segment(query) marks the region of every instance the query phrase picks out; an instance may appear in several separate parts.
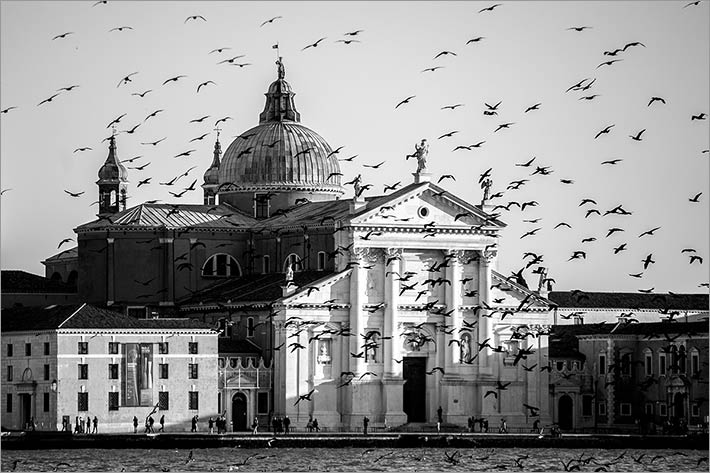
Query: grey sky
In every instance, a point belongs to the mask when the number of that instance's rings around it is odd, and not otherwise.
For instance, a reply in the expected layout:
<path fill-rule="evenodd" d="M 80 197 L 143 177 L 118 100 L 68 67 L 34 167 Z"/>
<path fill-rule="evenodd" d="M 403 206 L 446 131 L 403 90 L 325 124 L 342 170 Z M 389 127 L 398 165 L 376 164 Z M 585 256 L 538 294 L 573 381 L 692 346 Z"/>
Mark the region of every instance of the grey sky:
<path fill-rule="evenodd" d="M 119 158 L 143 157 L 128 166 L 152 163 L 143 171 L 129 170 L 129 206 L 153 199 L 183 203 L 201 203 L 201 189 L 175 200 L 159 183 L 197 166 L 181 183 L 200 182 L 211 160 L 214 136 L 188 144 L 190 139 L 212 131 L 216 119 L 229 116 L 222 133 L 223 150 L 239 134 L 257 124 L 267 86 L 276 76 L 274 43 L 278 42 L 302 122 L 323 136 L 333 147 L 344 146 L 341 157 L 359 154 L 353 163 L 340 163 L 347 181 L 360 172 L 378 195 L 386 183 L 409 183 L 416 164 L 403 158 L 422 137 L 431 143 L 429 162 L 435 181 L 443 174 L 454 174 L 457 181 L 444 180 L 443 187 L 476 204 L 482 198 L 477 175 L 493 167 L 493 192 L 504 191 L 511 180 L 530 179 L 520 190 L 507 191 L 496 203 L 538 201 L 538 207 L 501 213 L 506 224 L 499 253 L 499 269 L 504 273 L 520 269 L 525 250 L 542 254 L 558 289 L 700 291 L 697 284 L 708 281 L 708 261 L 690 266 L 685 247 L 708 259 L 709 217 L 708 120 L 691 120 L 691 116 L 709 112 L 710 24 L 707 1 L 684 9 L 685 2 L 111 2 L 93 7 L 93 2 L 4 2 L 0 3 L 0 108 L 19 107 L 0 116 L 1 187 L 13 189 L 2 195 L 2 268 L 44 272 L 40 261 L 56 252 L 60 239 L 74 237 L 73 228 L 95 217 L 96 173 L 106 157 L 107 123 L 126 112 L 117 130 L 126 130 L 142 122 L 135 133 L 118 135 Z M 607 211 L 620 204 L 634 214 L 584 217 L 586 207 Z M 589 91 L 564 91 L 583 78 L 597 79 Z M 627 275 L 643 271 L 641 260 L 651 252 L 656 262 L 638 280 Z M 244 68 L 216 62 L 244 53 Z M 484 104 L 501 102 L 497 116 L 483 116 Z M 37 107 L 60 88 L 76 84 L 80 86 Z M 611 57 L 602 54 L 636 41 L 643 43 Z M 334 42 L 357 29 L 363 30 L 350 45 Z M 553 174 L 530 176 L 535 165 L 550 166 Z M 456 146 L 485 141 L 480 149 L 452 151 Z M 567 261 L 575 250 L 586 250 L 588 259 Z M 133 82 L 117 87 L 121 78 L 134 71 Z M 378 172 L 361 166 L 387 160 Z M 667 103 L 646 106 L 652 96 L 663 97 Z M 579 207 L 582 198 L 593 198 L 599 205 Z M 151 176 L 152 183 L 136 190 L 137 181 Z M 641 232 L 660 226 L 654 236 L 637 237 Z M 612 132 L 593 139 L 600 130 L 613 123 Z M 519 239 L 526 231 L 541 227 L 536 236 Z M 176 154 L 196 148 L 191 157 L 175 159 Z M 416 98 L 394 110 L 394 106 L 410 94 Z M 179 75 L 188 77 L 163 86 L 164 80 Z M 160 108 L 165 111 L 143 123 L 145 116 Z M 628 249 L 614 256 L 612 249 L 624 243 Z M 168 137 L 156 147 L 139 144 Z M 187 123 L 204 115 L 212 116 L 201 124 Z M 495 3 L 503 4 L 491 12 L 477 12 Z M 628 137 L 646 129 L 639 143 Z M 441 106 L 463 103 L 456 110 L 441 110 Z M 493 131 L 506 121 L 515 123 L 508 129 Z M 524 113 L 527 107 L 540 102 L 540 110 Z M 581 32 L 566 30 L 573 26 L 592 26 Z M 317 48 L 301 49 L 325 36 Z M 531 168 L 516 167 L 535 156 Z M 599 164 L 614 158 L 623 159 L 616 165 Z M 63 190 L 86 193 L 73 199 Z M 625 229 L 606 238 L 610 227 Z M 610 58 L 623 61 L 596 68 Z M 215 81 L 196 93 L 198 83 Z M 444 49 L 456 53 L 433 59 Z M 220 53 L 207 54 L 219 47 L 233 48 Z M 687 201 L 701 191 L 698 204 Z M 152 89 L 144 98 L 130 95 Z M 542 218 L 536 226 L 522 220 Z M 420 72 L 434 66 L 445 66 L 433 72 Z M 184 21 L 194 14 L 207 19 Z M 553 228 L 564 221 L 573 228 Z M 260 28 L 262 21 L 283 16 Z M 94 150 L 72 153 L 85 145 Z M 456 129 L 451 138 L 436 138 Z M 108 32 L 124 25 L 134 29 Z M 599 93 L 592 101 L 579 98 Z"/>

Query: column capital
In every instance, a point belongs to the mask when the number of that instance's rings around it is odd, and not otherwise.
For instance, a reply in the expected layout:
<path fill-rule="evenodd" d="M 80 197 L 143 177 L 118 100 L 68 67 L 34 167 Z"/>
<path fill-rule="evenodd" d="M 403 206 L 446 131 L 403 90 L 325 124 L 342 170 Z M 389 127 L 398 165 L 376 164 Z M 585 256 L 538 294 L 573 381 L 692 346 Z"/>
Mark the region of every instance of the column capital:
<path fill-rule="evenodd" d="M 159 238 L 159 243 L 164 244 L 168 243 L 169 244 L 173 243 L 174 239 L 172 238 Z"/>
<path fill-rule="evenodd" d="M 493 262 L 497 256 L 497 250 L 493 249 L 491 250 L 484 250 L 480 252 L 482 258 L 482 262 L 485 264 L 489 264 Z"/>
<path fill-rule="evenodd" d="M 351 259 L 359 261 L 363 260 L 368 263 L 380 262 L 384 261 L 384 250 L 378 248 L 364 247 L 358 247 L 351 250 Z"/>
<path fill-rule="evenodd" d="M 107 243 L 109 244 L 113 244 L 115 240 L 114 238 L 107 238 Z"/>
<path fill-rule="evenodd" d="M 400 258 L 403 253 L 403 249 L 401 248 L 385 248 L 383 249 L 384 257 L 388 260 L 392 258 Z"/>

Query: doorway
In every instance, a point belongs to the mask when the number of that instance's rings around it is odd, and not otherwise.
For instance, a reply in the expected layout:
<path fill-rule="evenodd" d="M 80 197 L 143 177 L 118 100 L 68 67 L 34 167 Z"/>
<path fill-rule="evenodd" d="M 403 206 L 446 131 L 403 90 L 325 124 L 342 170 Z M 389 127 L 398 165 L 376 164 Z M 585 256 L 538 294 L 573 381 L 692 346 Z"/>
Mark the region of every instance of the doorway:
<path fill-rule="evenodd" d="M 403 377 L 405 381 L 403 389 L 403 409 L 407 416 L 407 422 L 426 422 L 426 357 L 405 357 L 403 361 Z"/>
<path fill-rule="evenodd" d="M 683 393 L 679 392 L 674 395 L 673 402 L 673 417 L 677 419 L 681 419 L 685 417 L 684 406 L 685 402 L 684 401 L 684 397 Z"/>
<path fill-rule="evenodd" d="M 559 426 L 561 430 L 571 430 L 573 427 L 573 401 L 571 397 L 567 395 L 564 395 L 560 397 L 558 404 L 558 420 Z"/>
<path fill-rule="evenodd" d="M 247 431 L 247 401 L 246 396 L 242 393 L 235 393 L 232 399 L 232 421 L 233 431 Z"/>
<path fill-rule="evenodd" d="M 20 402 L 20 424 L 22 429 L 28 429 L 29 424 L 32 416 L 31 394 L 19 394 Z"/>

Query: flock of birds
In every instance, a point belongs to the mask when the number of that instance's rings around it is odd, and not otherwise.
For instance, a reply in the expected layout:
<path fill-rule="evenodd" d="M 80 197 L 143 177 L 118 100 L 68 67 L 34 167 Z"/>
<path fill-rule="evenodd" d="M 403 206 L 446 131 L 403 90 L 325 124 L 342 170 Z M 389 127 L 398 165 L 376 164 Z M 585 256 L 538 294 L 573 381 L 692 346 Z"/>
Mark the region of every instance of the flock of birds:
<path fill-rule="evenodd" d="M 522 212 L 541 207 L 537 200 L 519 201 L 512 198 L 512 193 L 533 182 L 545 183 L 554 170 L 534 157 L 524 162 L 515 164 L 516 168 L 531 172 L 507 184 L 505 188 L 491 192 L 492 220 L 515 208 Z M 610 209 L 599 208 L 595 199 L 590 197 L 581 200 L 579 207 L 585 219 L 613 216 L 629 217 L 634 214 L 622 204 Z M 111 129 L 111 137 L 121 132 L 131 136 L 139 130 L 149 126 L 149 121 L 166 110 L 159 107 L 139 121 L 124 126 L 123 121 L 128 114 L 122 113 L 107 124 L 106 129 Z M 614 67 L 637 48 L 647 48 L 641 41 L 631 41 L 611 50 L 603 51 L 602 55 L 608 59 L 598 64 L 595 69 Z M 191 166 L 188 170 L 157 184 L 176 189 L 168 191 L 173 198 L 180 199 L 199 189 L 195 178 L 190 185 L 178 188 L 181 179 L 186 178 L 196 166 Z M 588 92 L 596 85 L 597 78 L 587 77 L 571 85 L 562 94 L 579 93 L 578 101 L 595 101 L 601 94 Z M 569 258 L 569 262 L 587 259 L 589 246 L 603 237 L 589 236 L 580 240 L 580 247 L 574 250 Z M 47 107 L 66 94 L 72 93 L 81 86 L 75 84 L 59 88 L 52 94 L 38 103 L 36 107 Z M 641 279 L 657 260 L 651 251 L 647 257 L 628 273 L 629 277 Z M 352 185 L 356 197 L 375 188 L 374 184 L 365 182 L 360 174 L 344 185 Z M 144 158 L 142 155 L 123 160 L 130 170 L 144 172 L 153 162 L 145 160 L 133 163 Z M 535 238 L 543 226 L 538 224 L 542 218 L 527 218 L 522 221 L 535 226 L 522 234 L 519 239 Z M 704 256 L 692 248 L 682 248 L 680 254 L 688 257 L 688 263 L 702 265 Z M 358 42 L 364 30 L 357 29 L 346 33 L 335 42 L 347 44 Z M 240 54 L 220 60 L 217 64 L 242 67 L 252 66 L 251 62 L 237 62 L 246 55 Z M 494 104 L 484 103 L 483 115 L 492 118 L 500 114 L 503 99 Z M 616 124 L 611 123 L 589 134 L 596 140 L 602 140 L 605 136 L 615 132 Z M 482 148 L 487 140 L 480 140 L 476 143 L 455 145 L 451 152 L 471 151 Z M 116 88 L 129 87 L 141 71 L 132 71 L 117 81 Z M 644 141 L 649 132 L 644 128 L 630 131 L 629 139 L 636 142 Z M 398 111 L 404 111 L 418 96 L 413 94 L 397 102 L 393 108 Z M 625 227 L 610 224 L 604 239 L 625 234 Z M 163 81 L 159 87 L 169 87 L 173 84 L 187 80 L 188 75 L 178 74 Z M 666 107 L 666 98 L 658 96 L 651 96 L 646 107 Z M 493 135 L 514 129 L 516 122 L 502 122 L 495 127 Z M 638 235 L 639 243 L 649 240 L 663 227 L 655 227 Z M 141 146 L 156 149 L 168 136 L 140 142 Z M 686 199 L 691 206 L 704 203 L 703 192 L 696 192 Z M 618 255 L 629 249 L 632 244 L 628 239 L 614 247 L 612 255 Z M 489 15 L 498 13 L 503 4 L 499 3 L 479 10 L 479 14 Z M 444 49 L 433 56 L 434 60 L 457 57 L 457 52 Z M 477 179 L 481 187 L 494 176 L 494 168 L 489 168 Z M 537 101 L 524 109 L 523 116 L 539 112 L 543 104 Z M 575 34 L 586 34 L 593 26 L 582 25 L 565 28 Z M 196 93 L 217 85 L 212 79 L 196 83 Z M 207 18 L 199 13 L 185 18 L 184 23 L 207 22 Z M 143 98 L 156 91 L 158 87 L 130 92 L 132 96 Z M 138 178 L 137 188 L 154 185 L 154 176 Z M 177 160 L 190 157 L 198 150 L 192 147 L 174 155 Z M 81 198 L 86 190 L 64 189 L 65 194 L 72 198 Z M 123 25 L 109 29 L 109 33 L 116 34 L 133 30 L 133 26 Z M 461 130 L 452 130 L 437 137 L 437 142 L 454 138 Z M 284 16 L 275 16 L 262 22 L 260 28 L 268 27 L 282 20 Z M 402 180 L 384 185 L 383 192 L 394 191 L 402 186 Z M 316 48 L 328 37 L 323 37 L 301 48 L 302 52 Z M 220 126 L 234 117 L 224 116 L 215 120 L 213 127 L 219 134 Z M 600 165 L 612 167 L 619 165 L 624 159 L 616 158 L 602 161 Z M 707 120 L 707 113 L 699 112 L 688 117 L 690 122 Z M 51 41 L 62 41 L 76 32 L 69 31 L 52 36 Z M 211 133 L 204 132 L 188 141 L 188 145 L 205 140 Z M 211 49 L 207 55 L 226 53 L 232 48 L 225 46 Z M 363 169 L 379 170 L 385 162 L 362 164 Z M 481 44 L 486 38 L 479 35 L 468 40 L 465 45 Z M 436 236 L 436 228 L 432 223 L 425 231 L 424 238 Z M 190 120 L 191 124 L 202 124 L 212 116 L 204 115 Z M 527 252 L 536 264 L 543 263 L 543 255 Z M 552 229 L 573 228 L 570 223 L 561 220 Z M 454 110 L 466 104 L 457 103 L 442 106 L 441 110 Z M 94 149 L 90 146 L 75 147 L 74 153 L 85 153 Z M 444 174 L 436 182 L 457 180 L 453 174 Z M 358 155 L 337 159 L 344 163 L 353 163 Z M 559 182 L 565 186 L 574 185 L 574 179 L 562 178 Z M 433 72 L 445 66 L 433 66 L 421 72 Z M 3 115 L 19 107 L 12 106 L 0 110 Z M 376 231 L 362 237 L 366 240 L 379 236 Z M 638 289 L 642 292 L 654 292 L 655 287 Z M 682 8 L 697 6 L 700 2 L 690 2 Z M 525 271 L 531 267 L 524 256 L 523 261 Z M 330 154 L 337 155 L 345 146 L 340 146 Z M 344 175 L 341 173 L 332 173 L 327 179 Z M 58 247 L 73 240 L 63 238 Z M 104 5 L 108 2 L 98 2 L 92 6 Z M 457 221 L 469 215 L 457 215 Z M 699 287 L 707 287 L 709 283 L 703 282 Z M 236 135 L 246 140 L 247 135 Z M 125 128 L 117 132 L 119 125 Z M 309 153 L 308 148 L 300 153 Z M 12 189 L 3 189 L 2 194 Z M 89 205 L 98 205 L 97 200 Z"/>

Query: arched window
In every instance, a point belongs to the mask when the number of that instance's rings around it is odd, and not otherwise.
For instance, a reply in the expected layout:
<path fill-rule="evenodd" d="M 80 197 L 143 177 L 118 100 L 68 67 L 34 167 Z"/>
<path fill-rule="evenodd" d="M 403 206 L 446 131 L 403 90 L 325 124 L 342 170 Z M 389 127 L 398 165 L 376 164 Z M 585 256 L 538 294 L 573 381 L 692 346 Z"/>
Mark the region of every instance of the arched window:
<path fill-rule="evenodd" d="M 202 276 L 207 277 L 240 277 L 242 273 L 240 266 L 236 259 L 229 255 L 221 253 L 210 256 L 202 267 Z"/>
<path fill-rule="evenodd" d="M 267 275 L 270 271 L 270 256 L 268 255 L 263 255 L 262 260 L 263 267 L 262 269 L 262 273 Z"/>
<path fill-rule="evenodd" d="M 70 272 L 67 278 L 67 284 L 72 285 L 76 285 L 78 276 L 78 272 L 75 270 L 74 270 Z"/>
<path fill-rule="evenodd" d="M 681 345 L 679 348 L 678 353 L 678 369 L 680 373 L 685 373 L 686 371 L 687 359 L 685 346 Z"/>
<path fill-rule="evenodd" d="M 620 362 L 621 368 L 621 374 L 624 375 L 630 375 L 631 373 L 631 355 L 630 353 L 626 353 L 621 356 Z"/>
<path fill-rule="evenodd" d="M 117 202 L 117 195 L 115 190 L 111 190 L 110 193 L 110 206 L 115 206 Z"/>
<path fill-rule="evenodd" d="M 700 368 L 699 353 L 696 348 L 692 348 L 688 351 L 690 352 L 691 366 L 691 375 L 695 377 L 700 375 Z"/>
<path fill-rule="evenodd" d="M 301 271 L 303 270 L 302 260 L 296 253 L 292 253 L 287 256 L 283 266 L 283 272 L 285 273 L 288 267 L 290 266 L 294 272 Z"/>
<path fill-rule="evenodd" d="M 325 270 L 326 254 L 324 251 L 319 251 L 317 255 L 317 271 L 321 271 Z"/>
<path fill-rule="evenodd" d="M 247 322 L 247 337 L 250 338 L 254 336 L 255 328 L 254 318 L 252 317 L 248 317 Z"/>
<path fill-rule="evenodd" d="M 671 370 L 673 373 L 677 373 L 679 365 L 678 364 L 678 350 L 677 346 L 673 345 L 670 348 L 671 361 L 670 366 Z"/>
<path fill-rule="evenodd" d="M 58 272 L 54 272 L 50 278 L 53 281 L 58 282 L 62 282 L 62 275 Z"/>
<path fill-rule="evenodd" d="M 653 374 L 653 354 L 651 350 L 649 349 L 645 349 L 644 352 L 644 365 L 645 375 L 648 376 L 652 376 Z"/>

